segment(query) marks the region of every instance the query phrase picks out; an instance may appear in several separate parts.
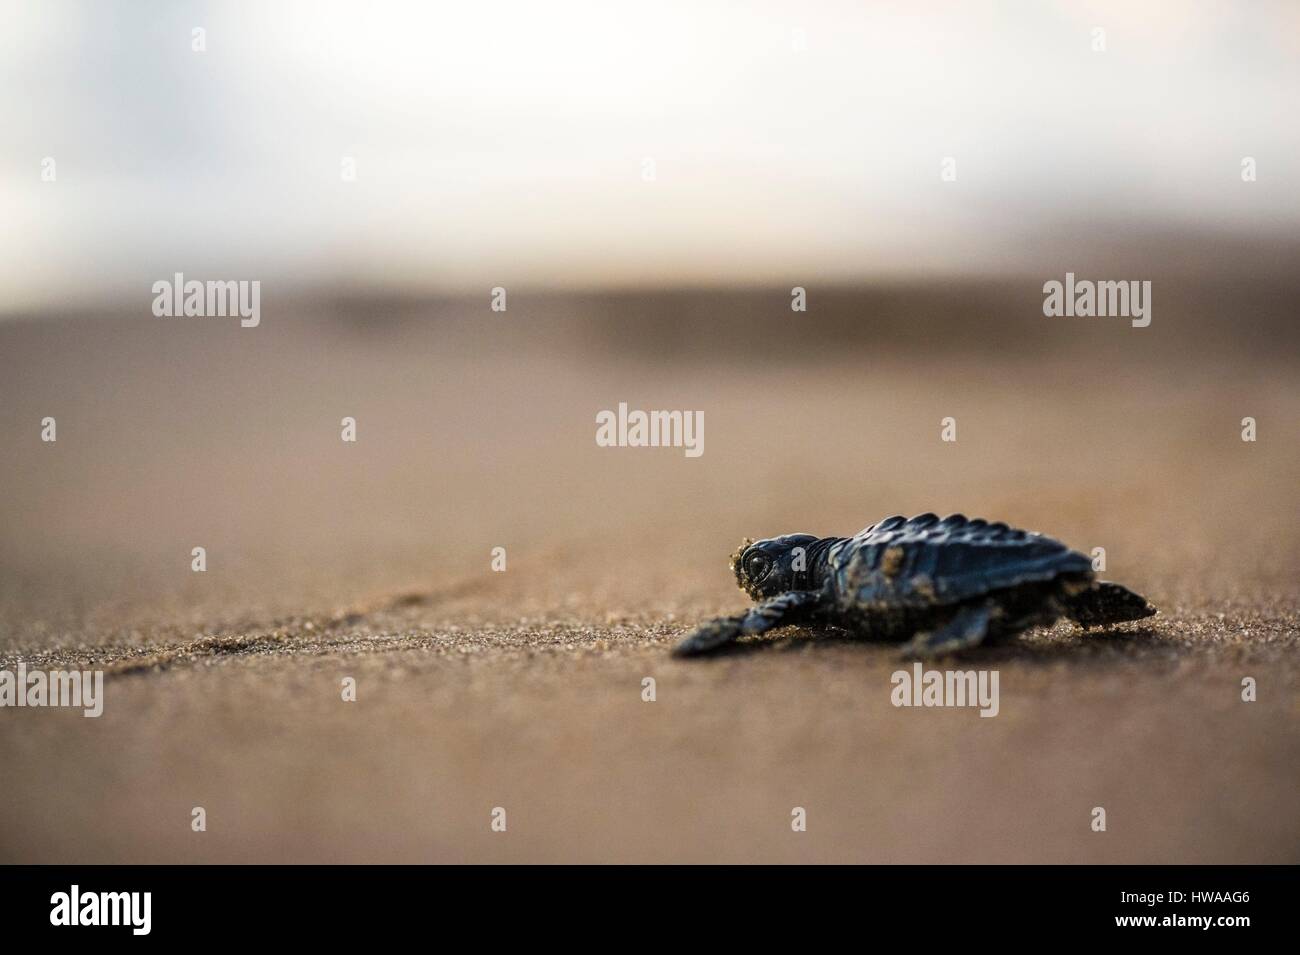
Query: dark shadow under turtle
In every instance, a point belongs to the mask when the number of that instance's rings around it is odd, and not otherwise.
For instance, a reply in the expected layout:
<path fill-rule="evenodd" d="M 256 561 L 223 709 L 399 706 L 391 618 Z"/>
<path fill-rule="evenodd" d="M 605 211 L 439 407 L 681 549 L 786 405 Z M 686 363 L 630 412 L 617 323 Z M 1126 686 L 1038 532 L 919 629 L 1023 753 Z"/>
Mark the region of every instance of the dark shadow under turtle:
<path fill-rule="evenodd" d="M 890 517 L 849 538 L 819 538 L 802 533 L 742 544 L 730 561 L 739 586 L 759 603 L 744 614 L 716 619 L 697 628 L 673 649 L 677 657 L 709 653 L 743 636 L 760 634 L 790 624 L 838 627 L 868 639 L 903 642 L 906 656 L 930 657 L 963 650 L 988 641 L 1008 639 L 1031 627 L 1049 626 L 1063 616 L 1089 628 L 1142 619 L 1157 612 L 1141 596 L 1120 585 L 1095 579 L 1090 559 L 1049 537 L 957 514 L 941 519 L 929 513 L 910 518 Z"/>

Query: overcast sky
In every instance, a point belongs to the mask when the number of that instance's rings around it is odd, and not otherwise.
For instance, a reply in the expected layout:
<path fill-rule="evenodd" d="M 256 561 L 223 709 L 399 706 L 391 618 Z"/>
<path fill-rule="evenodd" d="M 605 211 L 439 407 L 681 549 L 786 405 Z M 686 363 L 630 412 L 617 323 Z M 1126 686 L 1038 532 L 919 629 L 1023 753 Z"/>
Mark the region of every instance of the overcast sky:
<path fill-rule="evenodd" d="M 290 286 L 343 282 L 438 291 L 520 284 L 557 286 L 804 281 L 1024 269 L 1054 243 L 1089 224 L 1251 235 L 1295 233 L 1300 215 L 1300 2 L 1009 3 L 721 2 L 716 1 L 380 3 L 0 0 L 0 286 L 4 311 L 144 295 L 158 277 L 257 278 Z M 1241 182 L 1241 157 L 1257 159 L 1258 183 Z M 955 159 L 956 182 L 941 180 L 943 158 Z M 206 52 L 192 51 L 194 27 L 205 29 Z M 342 179 L 344 156 L 355 159 L 356 181 Z M 54 159 L 55 182 L 41 181 L 45 158 Z M 1096 27 L 1104 30 L 1105 52 L 1094 52 Z"/>

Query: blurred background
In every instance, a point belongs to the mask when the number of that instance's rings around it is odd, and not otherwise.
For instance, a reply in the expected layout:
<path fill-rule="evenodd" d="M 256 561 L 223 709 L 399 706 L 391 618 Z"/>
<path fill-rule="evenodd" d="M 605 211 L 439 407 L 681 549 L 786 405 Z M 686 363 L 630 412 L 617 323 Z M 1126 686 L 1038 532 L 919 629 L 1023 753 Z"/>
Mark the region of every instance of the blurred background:
<path fill-rule="evenodd" d="M 3 3 L 0 8 L 0 663 L 107 669 L 105 717 L 36 710 L 0 712 L 0 749 L 9 791 L 0 811 L 3 861 L 1297 861 L 1298 433 L 1300 7 L 1290 3 L 453 3 Z M 897 711 L 888 705 L 890 650 L 807 635 L 697 666 L 667 660 L 666 647 L 698 619 L 743 606 L 725 561 L 741 536 L 852 533 L 881 517 L 930 510 L 1004 520 L 1107 552 L 1107 574 L 1147 594 L 1163 614 L 1135 633 L 1090 639 L 1061 626 L 990 657 L 1002 671 L 1002 716 Z M 703 411 L 705 450 L 597 448 L 594 416 L 626 400 L 631 408 Z M 1152 320 L 1043 317 L 1043 283 L 1078 278 L 1152 282 Z M 261 281 L 261 320 L 154 317 L 153 282 L 188 278 Z M 1123 839 L 1089 838 L 1089 808 L 1117 807 Z M 519 813 L 510 841 L 493 840 L 485 820 L 495 804 Z M 814 805 L 808 839 L 790 841 L 789 806 Z M 340 674 L 358 677 L 366 708 L 338 703 Z M 221 820 L 198 842 L 188 827 L 194 804 Z M 1237 702 L 1243 672 L 1262 679 L 1258 706 Z M 647 673 L 662 687 L 654 708 L 638 696 Z M 190 572 L 192 547 L 207 548 L 208 571 Z M 357 443 L 339 440 L 344 416 L 357 419 Z M 957 419 L 957 443 L 939 441 L 945 417 Z M 508 549 L 507 572 L 490 571 L 495 546 Z"/>
<path fill-rule="evenodd" d="M 1300 150 L 1291 94 L 1300 84 L 1300 12 L 1293 3 L 1125 2 L 621 4 L 246 2 L 4 2 L 0 52 L 4 231 L 0 259 L 5 312 L 138 301 L 155 278 L 177 271 L 259 278 L 274 292 L 319 286 L 480 294 L 490 286 L 558 288 L 824 284 L 906 276 L 1036 275 L 1157 246 L 1195 271 L 1233 250 L 1279 272 L 1294 259 L 1266 251 L 1296 239 Z M 1259 180 L 1243 184 L 1240 161 L 1255 158 Z M 57 185 L 40 180 L 45 157 L 56 160 Z M 956 160 L 956 182 L 940 181 L 943 158 Z M 355 182 L 340 180 L 344 157 L 354 160 Z"/>

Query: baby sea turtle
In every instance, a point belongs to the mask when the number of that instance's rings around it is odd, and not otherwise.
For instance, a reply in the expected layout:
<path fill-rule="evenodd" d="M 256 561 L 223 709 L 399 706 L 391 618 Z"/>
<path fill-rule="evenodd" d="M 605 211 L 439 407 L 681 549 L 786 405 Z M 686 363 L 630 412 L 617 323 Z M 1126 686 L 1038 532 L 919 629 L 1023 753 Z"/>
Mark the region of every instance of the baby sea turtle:
<path fill-rule="evenodd" d="M 1091 559 L 1046 536 L 956 514 L 942 519 L 929 512 L 912 518 L 889 517 L 848 538 L 789 535 L 755 542 L 745 539 L 730 561 L 739 586 L 760 603 L 745 614 L 720 618 L 700 626 L 673 649 L 676 656 L 703 654 L 746 635 L 759 634 L 790 623 L 834 626 L 874 640 L 907 641 L 904 651 L 908 656 L 932 656 L 957 651 L 1068 617 L 1087 628 L 1140 619 L 1156 613 L 1143 597 L 1117 584 L 1095 580 Z"/>

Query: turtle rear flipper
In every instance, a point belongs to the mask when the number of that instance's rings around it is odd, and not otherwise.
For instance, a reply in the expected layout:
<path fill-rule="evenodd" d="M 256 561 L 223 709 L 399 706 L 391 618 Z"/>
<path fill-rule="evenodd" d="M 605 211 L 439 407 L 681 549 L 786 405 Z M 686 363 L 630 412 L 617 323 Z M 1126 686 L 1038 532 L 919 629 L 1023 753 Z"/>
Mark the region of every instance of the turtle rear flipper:
<path fill-rule="evenodd" d="M 1084 627 L 1095 627 L 1141 619 L 1154 615 L 1157 611 L 1142 596 L 1118 584 L 1103 581 L 1077 594 L 1060 598 L 1065 614 Z"/>

